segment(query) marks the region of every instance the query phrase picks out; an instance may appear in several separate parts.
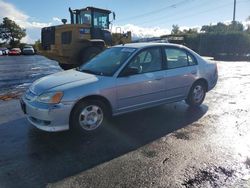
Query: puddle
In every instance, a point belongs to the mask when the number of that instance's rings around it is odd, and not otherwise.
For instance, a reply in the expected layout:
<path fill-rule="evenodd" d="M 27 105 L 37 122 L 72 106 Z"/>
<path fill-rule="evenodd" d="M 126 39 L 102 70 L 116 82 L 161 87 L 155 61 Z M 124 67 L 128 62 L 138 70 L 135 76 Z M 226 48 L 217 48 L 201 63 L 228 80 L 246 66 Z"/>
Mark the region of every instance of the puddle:
<path fill-rule="evenodd" d="M 181 184 L 187 188 L 196 187 L 216 187 L 214 188 L 220 187 L 226 183 L 228 181 L 234 176 L 235 170 L 226 168 L 220 166 L 218 167 L 208 168 L 200 170 L 195 174 L 194 173 L 194 177 L 191 177 L 186 180 Z"/>
<path fill-rule="evenodd" d="M 17 62 L 17 60 L 13 58 L 10 58 L 10 63 L 6 63 L 0 62 L 1 63 L 2 63 L 0 67 L 0 73 L 3 72 L 3 74 L 0 74 L 0 100 L 9 100 L 19 98 L 24 91 L 36 80 L 44 76 L 45 76 L 61 71 L 61 69 L 55 61 L 52 61 L 45 58 L 41 56 L 35 56 L 29 57 L 24 56 L 26 57 L 21 57 L 19 58 L 20 62 Z"/>

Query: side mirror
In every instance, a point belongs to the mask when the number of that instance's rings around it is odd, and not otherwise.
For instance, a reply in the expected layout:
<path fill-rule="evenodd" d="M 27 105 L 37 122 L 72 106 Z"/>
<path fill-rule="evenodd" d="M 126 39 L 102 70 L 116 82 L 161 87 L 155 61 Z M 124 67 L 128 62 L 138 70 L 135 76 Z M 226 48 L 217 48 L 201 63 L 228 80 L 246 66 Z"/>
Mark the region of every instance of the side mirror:
<path fill-rule="evenodd" d="M 122 72 L 120 75 L 120 77 L 124 77 L 137 74 L 139 73 L 139 69 L 136 67 L 126 67 Z"/>
<path fill-rule="evenodd" d="M 113 13 L 113 20 L 117 19 L 116 18 L 116 15 L 114 11 Z"/>

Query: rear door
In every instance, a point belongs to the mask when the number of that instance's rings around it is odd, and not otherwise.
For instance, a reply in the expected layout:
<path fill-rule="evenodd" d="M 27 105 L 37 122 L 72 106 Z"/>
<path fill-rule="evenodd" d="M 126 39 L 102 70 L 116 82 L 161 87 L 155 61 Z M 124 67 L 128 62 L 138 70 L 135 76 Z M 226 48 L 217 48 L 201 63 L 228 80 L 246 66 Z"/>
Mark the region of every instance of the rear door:
<path fill-rule="evenodd" d="M 154 103 L 161 101 L 165 96 L 165 71 L 163 67 L 162 51 L 160 47 L 153 47 L 155 48 L 150 48 L 140 51 L 129 63 L 125 69 L 128 67 L 137 67 L 140 71 L 136 74 L 117 78 L 117 102 L 119 111 L 124 111 L 136 109 L 145 107 Z"/>
<path fill-rule="evenodd" d="M 188 93 L 190 88 L 196 79 L 198 74 L 197 70 L 197 62 L 194 56 L 190 53 L 184 49 L 176 47 L 165 47 L 164 51 L 166 59 L 167 66 L 166 75 L 166 96 L 170 101 L 174 101 L 187 98 Z"/>

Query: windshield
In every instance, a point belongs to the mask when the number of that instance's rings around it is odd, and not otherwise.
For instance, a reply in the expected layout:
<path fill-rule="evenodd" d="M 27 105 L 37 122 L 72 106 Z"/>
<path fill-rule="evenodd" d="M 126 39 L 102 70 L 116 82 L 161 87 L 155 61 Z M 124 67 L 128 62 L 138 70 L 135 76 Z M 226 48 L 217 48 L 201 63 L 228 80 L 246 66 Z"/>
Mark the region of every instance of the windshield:
<path fill-rule="evenodd" d="M 109 14 L 107 13 L 102 13 L 97 11 L 93 11 L 93 15 L 90 10 L 78 10 L 73 16 L 73 22 L 77 24 L 85 24 L 89 25 L 93 24 L 92 27 L 97 28 L 105 29 L 109 29 Z"/>
<path fill-rule="evenodd" d="M 80 71 L 94 74 L 108 76 L 113 76 L 113 75 L 121 66 L 136 50 L 135 48 L 119 47 L 115 47 L 113 48 L 107 49 L 103 52 L 98 55 L 85 64 L 80 67 Z"/>
<path fill-rule="evenodd" d="M 14 48 L 11 50 L 20 51 L 20 49 L 18 48 Z"/>
<path fill-rule="evenodd" d="M 105 29 L 109 29 L 109 15 L 107 14 L 98 12 L 94 12 L 94 27 L 97 28 Z"/>

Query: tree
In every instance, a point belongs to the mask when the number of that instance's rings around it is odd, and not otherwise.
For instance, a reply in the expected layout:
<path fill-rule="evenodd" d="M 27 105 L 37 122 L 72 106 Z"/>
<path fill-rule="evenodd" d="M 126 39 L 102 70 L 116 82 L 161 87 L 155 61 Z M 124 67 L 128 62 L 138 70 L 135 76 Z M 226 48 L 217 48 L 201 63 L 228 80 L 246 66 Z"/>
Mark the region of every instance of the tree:
<path fill-rule="evenodd" d="M 186 29 L 183 30 L 183 33 L 186 34 L 198 34 L 198 29 L 196 28 L 189 28 L 188 30 Z"/>
<path fill-rule="evenodd" d="M 246 30 L 247 33 L 250 33 L 250 24 L 246 25 L 248 26 Z M 248 19 L 247 17 L 246 21 L 250 21 L 250 16 L 248 16 Z"/>
<path fill-rule="evenodd" d="M 228 25 L 229 30 L 231 31 L 242 32 L 244 29 L 244 27 L 242 23 L 234 21 L 232 21 L 230 25 Z"/>
<path fill-rule="evenodd" d="M 3 23 L 0 24 L 0 39 L 6 42 L 7 43 L 9 43 L 11 47 L 13 47 L 17 46 L 20 42 L 21 39 L 26 36 L 26 30 L 22 28 L 18 25 L 12 20 L 8 19 L 10 18 L 5 17 L 4 19 L 3 17 Z"/>
<path fill-rule="evenodd" d="M 180 34 L 182 32 L 179 30 L 179 26 L 177 25 L 172 25 L 172 29 L 171 34 Z"/>
<path fill-rule="evenodd" d="M 35 50 L 39 50 L 42 49 L 41 43 L 40 39 L 36 41 L 35 42 L 34 46 Z"/>
<path fill-rule="evenodd" d="M 228 25 L 220 22 L 215 25 L 206 25 L 202 26 L 201 31 L 205 32 L 206 33 L 225 33 L 238 32 L 242 32 L 244 28 L 242 23 L 234 21 L 229 24 Z"/>

